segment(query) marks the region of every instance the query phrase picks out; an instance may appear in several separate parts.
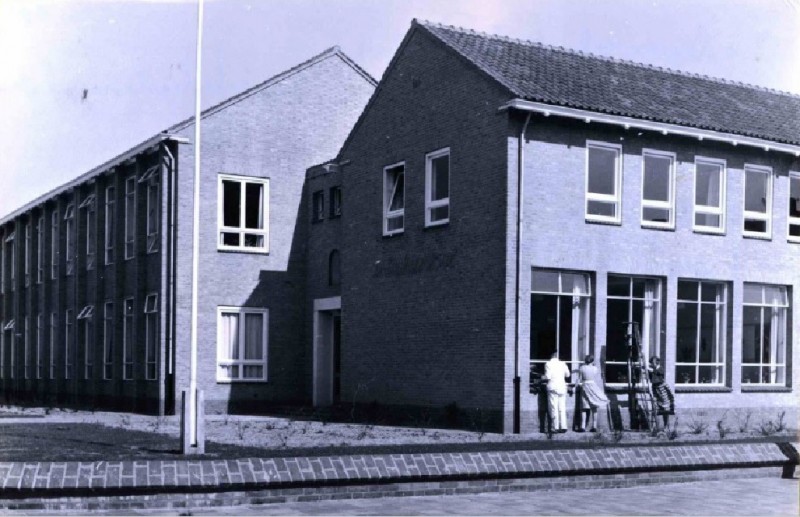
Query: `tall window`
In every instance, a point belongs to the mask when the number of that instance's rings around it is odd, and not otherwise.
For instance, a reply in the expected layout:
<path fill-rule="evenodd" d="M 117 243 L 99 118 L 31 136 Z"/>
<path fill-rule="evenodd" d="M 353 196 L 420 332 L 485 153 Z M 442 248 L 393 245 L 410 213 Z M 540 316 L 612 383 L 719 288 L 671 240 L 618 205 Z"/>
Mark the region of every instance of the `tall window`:
<path fill-rule="evenodd" d="M 43 320 L 42 315 L 40 312 L 36 317 L 36 332 L 35 336 L 36 344 L 36 379 L 42 379 L 43 377 L 44 360 L 43 337 Z"/>
<path fill-rule="evenodd" d="M 695 162 L 695 196 L 693 229 L 697 231 L 716 233 L 724 233 L 725 229 L 725 161 L 710 158 L 696 157 Z"/>
<path fill-rule="evenodd" d="M 321 222 L 324 218 L 324 213 L 325 209 L 324 204 L 324 190 L 319 190 L 312 193 L 312 222 Z"/>
<path fill-rule="evenodd" d="M 5 342 L 6 344 L 5 337 L 6 333 L 3 328 L 1 320 L 0 323 L 0 379 L 5 378 L 5 357 L 6 351 Z"/>
<path fill-rule="evenodd" d="M 135 345 L 134 336 L 134 302 L 133 298 L 128 298 L 124 300 L 123 329 L 123 380 L 133 380 L 134 353 L 133 349 Z"/>
<path fill-rule="evenodd" d="M 604 222 L 617 223 L 621 222 L 621 199 L 622 185 L 621 146 L 614 144 L 599 142 L 587 141 L 586 146 L 587 150 L 585 214 L 586 220 Z"/>
<path fill-rule="evenodd" d="M 430 226 L 449 223 L 449 198 L 450 176 L 450 151 L 448 147 L 426 155 L 426 203 L 425 207 L 426 221 L 426 226 Z"/>
<path fill-rule="evenodd" d="M 219 236 L 218 249 L 257 252 L 268 252 L 269 201 L 269 179 L 227 175 L 220 175 L 218 193 L 218 232 Z"/>
<path fill-rule="evenodd" d="M 218 332 L 217 343 L 218 357 L 217 382 L 247 381 L 267 381 L 267 355 L 268 311 L 263 309 L 232 307 L 218 307 Z"/>
<path fill-rule="evenodd" d="M 23 379 L 30 379 L 31 350 L 30 327 L 29 317 L 26 315 L 23 320 Z"/>
<path fill-rule="evenodd" d="M 95 264 L 96 250 L 96 216 L 95 195 L 90 193 L 78 208 L 85 209 L 86 234 L 86 266 L 87 270 L 93 269 Z"/>
<path fill-rule="evenodd" d="M 56 347 L 57 339 L 58 317 L 56 312 L 52 312 L 50 316 L 49 341 L 49 379 L 55 379 L 56 365 Z"/>
<path fill-rule="evenodd" d="M 744 174 L 745 178 L 743 234 L 747 236 L 766 237 L 771 237 L 772 189 L 772 170 L 768 167 L 759 167 L 751 165 L 745 165 Z"/>
<path fill-rule="evenodd" d="M 151 380 L 157 379 L 157 354 L 159 337 L 158 312 L 158 294 L 150 294 L 146 296 L 144 308 L 145 320 L 145 351 L 146 379 Z"/>
<path fill-rule="evenodd" d="M 722 283 L 690 280 L 678 280 L 678 297 L 676 339 L 676 384 L 691 385 L 723 385 L 725 381 L 725 353 L 727 330 L 727 302 L 726 285 Z"/>
<path fill-rule="evenodd" d="M 9 273 L 8 277 L 9 279 L 9 290 L 13 292 L 15 289 L 15 283 L 16 261 L 15 231 L 11 231 L 5 239 L 5 245 L 7 256 L 6 261 L 8 265 Z"/>
<path fill-rule="evenodd" d="M 3 294 L 5 291 L 5 284 L 6 262 L 6 253 L 5 234 L 0 237 L 0 294 Z"/>
<path fill-rule="evenodd" d="M 73 368 L 73 336 L 74 331 L 73 310 L 68 308 L 65 312 L 65 336 L 64 347 L 65 369 L 65 379 L 70 379 Z"/>
<path fill-rule="evenodd" d="M 675 178 L 675 153 L 670 153 L 645 149 L 643 153 L 642 208 L 642 226 L 674 229 L 675 196 L 674 192 Z"/>
<path fill-rule="evenodd" d="M 51 279 L 57 279 L 58 274 L 59 242 L 59 218 L 58 209 L 56 207 L 51 214 Z"/>
<path fill-rule="evenodd" d="M 786 385 L 787 328 L 789 303 L 786 287 L 744 283 L 743 304 L 742 384 L 761 384 Z"/>
<path fill-rule="evenodd" d="M 532 372 L 543 374 L 545 365 L 553 352 L 558 352 L 558 357 L 569 364 L 571 369 L 577 369 L 588 350 L 589 328 L 590 323 L 589 316 L 591 291 L 589 275 L 581 273 L 541 270 L 534 269 L 532 273 L 531 296 L 531 314 L 530 347 Z"/>
<path fill-rule="evenodd" d="M 41 284 L 44 276 L 44 215 L 40 215 L 38 219 L 36 228 L 37 234 L 36 240 L 37 246 L 37 284 Z"/>
<path fill-rule="evenodd" d="M 66 208 L 64 217 L 65 221 L 65 225 L 66 255 L 65 259 L 66 263 L 66 274 L 69 275 L 73 274 L 75 255 L 75 243 L 76 237 L 74 230 L 75 226 L 74 215 L 74 205 L 70 202 Z"/>
<path fill-rule="evenodd" d="M 8 320 L 2 330 L 7 333 L 6 343 L 9 348 L 9 355 L 10 377 L 12 380 L 15 376 L 16 358 L 16 344 L 15 321 L 14 319 Z"/>
<path fill-rule="evenodd" d="M 332 219 L 341 216 L 342 212 L 342 190 L 341 186 L 335 186 L 330 188 L 330 218 Z"/>
<path fill-rule="evenodd" d="M 114 263 L 114 249 L 116 229 L 116 219 L 115 186 L 108 186 L 105 191 L 105 207 L 104 246 L 105 251 L 104 258 L 104 262 L 106 265 Z"/>
<path fill-rule="evenodd" d="M 328 270 L 328 286 L 338 286 L 341 282 L 341 265 L 340 252 L 335 249 L 329 253 Z"/>
<path fill-rule="evenodd" d="M 154 173 L 147 182 L 147 253 L 156 253 L 159 249 L 160 211 L 160 186 L 159 175 Z"/>
<path fill-rule="evenodd" d="M 135 203 L 136 180 L 133 175 L 125 179 L 125 213 L 124 236 L 125 247 L 124 256 L 126 260 L 133 258 L 135 251 L 135 235 L 136 231 L 135 220 L 135 214 L 136 210 Z"/>
<path fill-rule="evenodd" d="M 25 232 L 24 251 L 23 249 L 24 257 L 24 264 L 23 268 L 24 274 L 24 282 L 25 286 L 29 286 L 31 277 L 31 224 L 30 219 L 25 225 Z"/>
<path fill-rule="evenodd" d="M 114 306 L 113 302 L 106 302 L 104 306 L 103 333 L 103 378 L 107 380 L 113 378 L 114 333 L 114 314 L 113 310 Z"/>
<path fill-rule="evenodd" d="M 629 330 L 628 322 L 636 322 L 639 326 L 641 351 L 646 361 L 651 354 L 656 355 L 659 348 L 661 323 L 660 294 L 660 282 L 656 279 L 613 275 L 609 275 L 607 286 L 606 364 L 605 369 L 607 383 L 624 383 L 628 382 L 627 364 L 629 353 L 628 341 L 626 335 Z"/>
<path fill-rule="evenodd" d="M 384 168 L 384 202 L 383 235 L 390 235 L 403 232 L 404 228 L 404 163 L 400 163 Z"/>
<path fill-rule="evenodd" d="M 791 172 L 789 179 L 790 186 L 789 189 L 789 202 L 788 225 L 788 240 L 795 242 L 800 242 L 800 172 Z"/>
<path fill-rule="evenodd" d="M 94 306 L 88 305 L 82 309 L 77 318 L 81 326 L 83 347 L 84 363 L 84 379 L 91 379 L 93 375 L 94 341 L 94 336 L 92 322 Z"/>

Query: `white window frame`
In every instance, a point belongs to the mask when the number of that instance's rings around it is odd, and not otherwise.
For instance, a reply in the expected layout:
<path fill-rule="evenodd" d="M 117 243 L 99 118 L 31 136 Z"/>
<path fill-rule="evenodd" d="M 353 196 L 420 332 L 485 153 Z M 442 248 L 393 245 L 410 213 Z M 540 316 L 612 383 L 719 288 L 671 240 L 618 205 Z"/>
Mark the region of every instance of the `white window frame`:
<path fill-rule="evenodd" d="M 742 301 L 742 307 L 757 307 L 761 309 L 761 331 L 763 335 L 764 318 L 765 320 L 764 309 L 770 309 L 779 308 L 783 309 L 783 327 L 777 330 L 782 338 L 782 343 L 774 344 L 775 348 L 770 352 L 770 363 L 745 363 L 743 358 L 744 350 L 744 342 L 741 343 L 742 363 L 742 386 L 786 386 L 790 377 L 789 373 L 788 356 L 792 351 L 787 342 L 788 336 L 791 304 L 789 298 L 789 291 L 785 286 L 756 283 L 745 283 L 745 285 L 761 286 L 761 303 Z M 773 380 L 769 382 L 761 382 L 760 376 L 758 382 L 745 383 L 744 370 L 747 367 L 769 368 L 772 379 L 776 379 L 778 367 L 784 369 L 784 382 Z M 777 288 L 782 290 L 784 303 L 772 303 L 765 299 L 765 288 Z M 783 347 L 783 362 L 778 363 L 776 359 L 778 347 Z M 776 329 L 773 324 L 771 328 Z M 744 321 L 743 317 L 742 326 Z"/>
<path fill-rule="evenodd" d="M 790 213 L 790 207 L 787 211 L 787 240 L 790 242 L 800 243 L 800 236 L 792 236 L 790 232 L 792 226 L 796 226 L 800 227 L 800 217 L 793 217 L 789 215 Z M 797 181 L 800 185 L 800 171 L 790 171 L 789 176 L 788 198 L 790 204 L 792 202 L 791 191 L 791 181 Z"/>
<path fill-rule="evenodd" d="M 147 180 L 146 195 L 146 235 L 147 253 L 149 254 L 158 252 L 160 248 L 160 241 L 159 237 L 160 233 L 160 183 L 158 174 L 154 174 Z M 153 208 L 151 204 L 157 205 Z"/>
<path fill-rule="evenodd" d="M 135 175 L 128 175 L 124 181 L 125 197 L 124 226 L 123 230 L 124 238 L 124 260 L 129 260 L 133 258 L 135 254 L 136 218 L 136 179 Z"/>
<path fill-rule="evenodd" d="M 88 380 L 93 378 L 94 350 L 94 332 L 92 315 L 94 311 L 90 311 L 87 316 L 82 317 L 78 316 L 78 320 L 82 321 L 83 331 L 84 366 L 84 372 L 83 379 Z"/>
<path fill-rule="evenodd" d="M 693 207 L 692 218 L 692 230 L 699 233 L 720 234 L 725 234 L 726 230 L 726 205 L 727 165 L 726 160 L 701 156 L 695 156 L 694 169 L 692 200 Z M 720 166 L 720 208 L 703 205 L 698 205 L 696 201 L 697 181 L 698 181 L 697 170 L 697 165 L 701 164 Z M 720 227 L 713 227 L 696 224 L 696 214 L 703 214 L 718 215 L 720 218 Z"/>
<path fill-rule="evenodd" d="M 135 317 L 135 301 L 133 297 L 128 297 L 123 300 L 123 333 L 122 368 L 122 377 L 123 381 L 133 380 L 135 376 L 135 342 L 136 338 Z M 130 361 L 127 360 L 128 350 L 132 352 Z M 129 331 L 131 336 L 130 343 L 128 337 Z M 130 372 L 127 371 L 130 366 Z"/>
<path fill-rule="evenodd" d="M 216 379 L 218 383 L 228 383 L 267 382 L 268 376 L 269 309 L 263 308 L 224 306 L 217 306 L 217 369 Z M 239 314 L 239 324 L 238 329 L 239 335 L 240 357 L 244 356 L 244 335 L 246 327 L 244 323 L 246 314 L 259 314 L 263 316 L 263 325 L 262 334 L 263 338 L 262 349 L 262 360 L 229 359 L 224 355 L 222 316 L 224 314 Z M 242 378 L 245 366 L 249 365 L 256 366 L 262 366 L 262 375 L 261 379 L 253 378 Z M 221 366 L 232 366 L 238 364 L 240 373 L 236 380 L 225 375 L 226 369 Z"/>
<path fill-rule="evenodd" d="M 74 335 L 74 323 L 72 320 L 73 309 L 66 309 L 65 314 L 64 351 L 65 379 L 70 379 L 74 360 L 71 348 L 71 339 Z"/>
<path fill-rule="evenodd" d="M 26 287 L 30 285 L 31 277 L 31 253 L 32 223 L 29 217 L 27 222 L 25 224 L 24 245 L 23 256 L 24 264 L 23 268 L 24 278 L 24 284 Z"/>
<path fill-rule="evenodd" d="M 37 220 L 37 277 L 36 284 L 42 284 L 44 277 L 44 239 L 43 241 L 44 233 L 44 216 L 42 213 Z"/>
<path fill-rule="evenodd" d="M 145 380 L 154 380 L 158 379 L 158 335 L 153 336 L 153 326 L 158 332 L 159 301 L 159 297 L 157 293 L 151 293 L 146 296 L 143 308 L 145 323 Z M 155 342 L 151 343 L 151 339 L 155 339 Z"/>
<path fill-rule="evenodd" d="M 56 280 L 58 276 L 58 271 L 59 265 L 58 261 L 59 255 L 59 214 L 57 206 L 51 214 L 51 280 Z"/>
<path fill-rule="evenodd" d="M 96 226 L 96 222 L 97 214 L 94 194 L 90 194 L 81 204 L 79 208 L 85 209 L 85 220 L 86 224 L 85 243 L 86 269 L 90 270 L 94 269 L 95 264 L 97 243 Z"/>
<path fill-rule="evenodd" d="M 621 145 L 602 141 L 586 140 L 585 163 L 585 183 L 584 187 L 585 197 L 584 210 L 585 220 L 589 221 L 616 224 L 621 224 L 622 218 L 622 195 L 623 157 Z M 612 150 L 617 153 L 614 182 L 615 194 L 611 195 L 606 194 L 590 193 L 588 189 L 589 181 L 589 156 L 591 148 L 607 150 Z M 615 216 L 611 217 L 601 215 L 589 214 L 588 207 L 590 201 L 609 203 L 613 203 L 615 207 Z"/>
<path fill-rule="evenodd" d="M 677 362 L 677 351 L 676 351 L 675 374 L 675 386 L 702 387 L 718 387 L 725 386 L 727 370 L 727 348 L 728 284 L 721 281 L 688 279 L 680 278 L 677 282 L 693 282 L 698 284 L 697 299 L 693 300 L 676 297 L 676 303 L 684 303 L 695 304 L 697 309 L 695 354 L 696 362 Z M 721 353 L 718 362 L 700 362 L 701 336 L 699 330 L 702 323 L 701 318 L 703 305 L 711 305 L 715 307 L 716 311 L 714 322 L 718 343 L 712 344 Z M 700 367 L 720 367 L 720 381 L 713 383 L 700 383 Z M 678 375 L 678 367 L 695 367 L 695 383 L 682 382 Z M 715 301 L 702 301 L 702 288 L 708 284 L 723 288 L 718 290 Z"/>
<path fill-rule="evenodd" d="M 676 162 L 676 153 L 646 148 L 642 150 L 642 170 L 641 193 L 641 223 L 642 227 L 675 230 L 675 222 Z M 669 175 L 669 192 L 667 201 L 649 200 L 645 198 L 646 159 L 648 156 L 658 158 L 666 158 L 670 160 Z M 669 211 L 669 221 L 665 223 L 664 222 L 648 221 L 644 219 L 645 208 L 653 208 L 667 210 Z"/>
<path fill-rule="evenodd" d="M 269 233 L 270 223 L 270 179 L 261 177 L 226 174 L 218 174 L 217 225 L 217 250 L 253 253 L 268 254 L 270 247 L 270 237 Z M 263 189 L 263 229 L 245 228 L 246 204 L 246 183 L 260 184 Z M 224 217 L 223 181 L 231 181 L 240 183 L 240 227 L 223 226 Z M 244 245 L 245 234 L 259 235 L 263 237 L 263 247 L 252 247 Z M 223 244 L 223 233 L 238 233 L 240 245 L 236 246 Z"/>
<path fill-rule="evenodd" d="M 66 207 L 64 216 L 65 224 L 65 251 L 66 275 L 68 276 L 73 274 L 74 270 L 75 256 L 74 249 L 72 249 L 74 242 L 77 238 L 77 234 L 73 236 L 75 224 L 75 216 L 74 203 L 70 202 Z"/>
<path fill-rule="evenodd" d="M 448 224 L 450 217 L 450 190 L 452 171 L 450 156 L 450 148 L 447 147 L 442 149 L 426 154 L 425 193 L 425 226 L 428 227 Z M 432 200 L 433 190 L 433 169 L 432 164 L 434 160 L 447 155 L 448 161 L 448 197 L 438 200 Z M 448 217 L 440 220 L 432 220 L 432 214 L 434 209 L 448 206 Z"/>
<path fill-rule="evenodd" d="M 36 369 L 35 379 L 43 379 L 43 368 L 44 364 L 43 359 L 43 321 L 42 314 L 38 313 L 36 316 Z"/>
<path fill-rule="evenodd" d="M 383 170 L 382 193 L 383 201 L 383 235 L 388 236 L 400 234 L 404 233 L 405 223 L 405 207 L 406 195 L 405 188 L 406 182 L 405 178 L 406 166 L 405 161 L 401 161 L 384 167 Z M 387 180 L 389 171 L 402 166 L 403 168 L 403 208 L 401 209 L 390 211 L 389 207 L 394 195 L 396 184 L 394 185 L 391 193 L 387 196 Z M 398 218 L 403 217 L 403 226 L 397 229 L 389 230 L 388 225 L 390 219 Z"/>
<path fill-rule="evenodd" d="M 743 173 L 743 192 L 742 199 L 743 219 L 742 226 L 743 236 L 767 239 L 771 239 L 772 235 L 772 214 L 773 192 L 773 172 L 771 167 L 767 166 L 749 164 L 745 164 Z M 755 212 L 746 210 L 746 187 L 747 185 L 746 176 L 748 172 L 753 172 L 767 175 L 767 186 L 766 213 Z M 749 220 L 766 221 L 766 232 L 756 232 L 745 230 L 745 223 Z"/>
<path fill-rule="evenodd" d="M 49 341 L 49 379 L 55 379 L 56 365 L 56 360 L 55 362 L 56 355 L 55 353 L 57 341 L 58 315 L 56 312 L 51 312 L 50 316 Z"/>
<path fill-rule="evenodd" d="M 103 380 L 109 380 L 113 379 L 114 339 L 114 301 L 108 301 L 104 304 L 103 327 Z"/>
<path fill-rule="evenodd" d="M 5 244 L 7 244 L 6 248 L 4 252 L 10 254 L 9 267 L 9 290 L 13 292 L 15 291 L 16 277 L 16 237 L 15 239 L 16 230 L 12 230 L 5 238 Z"/>
<path fill-rule="evenodd" d="M 104 264 L 108 265 L 113 263 L 115 258 L 114 253 L 115 235 L 116 231 L 114 227 L 116 222 L 116 186 L 110 185 L 105 188 L 105 195 L 104 240 Z"/>
<path fill-rule="evenodd" d="M 25 315 L 23 321 L 23 379 L 30 379 L 30 359 L 31 351 L 30 328 L 30 319 L 28 315 Z"/>

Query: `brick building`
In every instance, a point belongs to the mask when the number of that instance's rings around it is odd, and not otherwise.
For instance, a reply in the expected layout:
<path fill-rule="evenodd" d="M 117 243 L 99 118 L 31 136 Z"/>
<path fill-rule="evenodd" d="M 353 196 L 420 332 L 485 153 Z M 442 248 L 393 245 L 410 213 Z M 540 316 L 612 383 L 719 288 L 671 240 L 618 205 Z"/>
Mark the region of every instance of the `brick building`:
<path fill-rule="evenodd" d="M 192 231 L 194 119 L 176 125 L 1 219 L 0 386 L 5 401 L 167 413 L 173 412 L 177 393 L 188 386 Z M 198 305 L 198 387 L 205 392 L 208 411 L 228 411 L 238 404 L 294 403 L 306 400 L 303 320 L 305 224 L 297 224 L 306 168 L 335 155 L 374 89 L 375 81 L 335 47 L 203 112 L 202 138 L 200 259 Z"/>
<path fill-rule="evenodd" d="M 679 414 L 695 416 L 748 411 L 775 419 L 782 410 L 796 421 L 798 380 L 792 369 L 797 357 L 800 251 L 800 96 L 439 25 L 414 21 L 373 96 L 335 161 L 309 171 L 309 205 L 312 218 L 309 263 L 309 305 L 314 307 L 314 401 L 320 405 L 339 398 L 404 407 L 458 408 L 511 432 L 517 410 L 523 431 L 537 427 L 543 406 L 527 386 L 554 349 L 576 369 L 587 352 L 598 357 L 611 400 L 612 417 L 626 419 L 626 321 L 639 322 L 644 354 L 664 357 L 668 383 L 675 388 Z M 325 206 L 335 184 L 344 194 L 342 217 L 328 221 Z M 319 273 L 340 266 L 335 282 Z"/>

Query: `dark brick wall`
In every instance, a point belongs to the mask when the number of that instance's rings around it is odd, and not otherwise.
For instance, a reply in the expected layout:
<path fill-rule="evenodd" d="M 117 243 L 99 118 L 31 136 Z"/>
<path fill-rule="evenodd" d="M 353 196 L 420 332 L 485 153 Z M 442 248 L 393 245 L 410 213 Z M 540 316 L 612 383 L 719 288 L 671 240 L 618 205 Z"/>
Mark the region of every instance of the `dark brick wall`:
<path fill-rule="evenodd" d="M 503 178 L 506 168 L 506 116 L 496 110 L 507 98 L 501 90 L 426 34 L 415 30 L 407 38 L 343 151 L 340 159 L 352 161 L 343 166 L 344 212 L 342 233 L 343 399 L 362 402 L 441 407 L 453 403 L 464 409 L 478 409 L 497 417 L 503 408 L 504 361 L 505 282 L 506 188 Z M 424 193 L 425 153 L 449 146 L 451 151 L 450 222 L 443 227 L 424 228 Z M 405 233 L 382 237 L 383 167 L 405 160 Z"/>

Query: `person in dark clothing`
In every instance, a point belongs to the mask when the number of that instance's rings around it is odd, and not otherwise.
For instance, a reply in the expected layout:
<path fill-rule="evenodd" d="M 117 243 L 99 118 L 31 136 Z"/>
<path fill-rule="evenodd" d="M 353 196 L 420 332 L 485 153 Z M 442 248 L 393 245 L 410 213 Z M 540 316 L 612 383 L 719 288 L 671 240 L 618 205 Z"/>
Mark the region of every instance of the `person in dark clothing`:
<path fill-rule="evenodd" d="M 652 388 L 652 392 L 656 403 L 656 409 L 658 414 L 662 415 L 665 429 L 669 426 L 669 416 L 674 414 L 674 397 L 672 392 L 665 380 L 665 373 L 658 356 L 654 356 L 650 358 L 650 364 L 648 371 Z"/>

